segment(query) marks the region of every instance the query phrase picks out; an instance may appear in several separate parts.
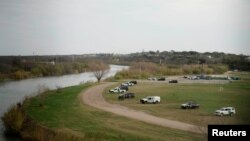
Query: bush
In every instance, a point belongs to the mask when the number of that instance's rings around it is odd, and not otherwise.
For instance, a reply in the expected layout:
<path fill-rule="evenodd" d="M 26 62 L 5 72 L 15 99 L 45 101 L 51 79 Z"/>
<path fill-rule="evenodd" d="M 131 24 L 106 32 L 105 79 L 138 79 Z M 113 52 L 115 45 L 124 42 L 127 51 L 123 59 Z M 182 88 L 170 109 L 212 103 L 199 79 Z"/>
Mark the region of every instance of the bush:
<path fill-rule="evenodd" d="M 41 141 L 80 141 L 84 140 L 84 137 L 79 135 L 73 131 L 65 129 L 63 130 L 51 129 L 41 125 L 33 121 L 32 121 L 28 123 L 30 125 L 26 127 L 24 131 L 21 132 L 21 136 L 24 140 Z"/>
<path fill-rule="evenodd" d="M 213 69 L 213 73 L 217 74 L 221 74 L 226 72 L 227 70 L 228 72 L 228 66 L 226 65 L 221 64 L 218 64 L 214 65 L 210 65 L 207 67 Z"/>
<path fill-rule="evenodd" d="M 3 115 L 2 120 L 7 131 L 12 134 L 19 134 L 22 129 L 24 121 L 26 120 L 26 117 L 24 112 L 20 104 L 17 104 L 20 106 L 15 105 L 13 106 Z"/>
<path fill-rule="evenodd" d="M 192 74 L 200 74 L 201 73 L 200 69 L 196 68 L 192 70 Z"/>
<path fill-rule="evenodd" d="M 24 70 L 19 70 L 17 71 L 13 73 L 12 72 L 11 78 L 16 80 L 25 79 L 31 77 L 31 73 L 30 72 L 22 71 Z"/>
<path fill-rule="evenodd" d="M 213 74 L 214 73 L 213 69 L 209 68 L 205 68 L 204 71 L 205 74 Z"/>
<path fill-rule="evenodd" d="M 18 104 L 13 106 L 6 112 L 2 118 L 3 123 L 8 134 L 16 135 L 20 135 L 22 139 L 26 140 L 43 141 L 81 141 L 85 139 L 83 136 L 74 131 L 67 129 L 64 130 L 50 129 L 39 124 L 26 115 L 23 109 L 22 104 Z"/>

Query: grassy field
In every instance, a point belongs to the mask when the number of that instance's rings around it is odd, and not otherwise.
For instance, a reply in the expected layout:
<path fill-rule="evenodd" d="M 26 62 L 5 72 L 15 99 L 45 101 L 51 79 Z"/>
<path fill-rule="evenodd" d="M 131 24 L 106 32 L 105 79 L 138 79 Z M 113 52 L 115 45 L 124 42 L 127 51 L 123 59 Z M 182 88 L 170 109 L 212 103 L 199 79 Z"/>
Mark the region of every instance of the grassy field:
<path fill-rule="evenodd" d="M 57 130 L 59 129 L 82 136 L 84 136 L 84 140 L 93 141 L 115 141 L 119 140 L 124 141 L 189 141 L 197 141 L 206 140 L 205 136 L 182 131 L 166 128 L 161 127 L 133 120 L 123 117 L 115 115 L 110 113 L 104 112 L 86 105 L 81 102 L 79 97 L 79 93 L 89 87 L 89 85 L 78 85 L 80 86 L 75 86 L 53 91 L 50 91 L 35 97 L 29 100 L 24 103 L 25 109 L 28 115 L 40 123 L 44 126 Z M 138 89 L 139 92 L 139 86 L 134 88 L 134 90 Z M 148 110 L 150 107 L 148 105 Z"/>
<path fill-rule="evenodd" d="M 134 92 L 137 96 L 133 99 L 127 99 L 123 101 L 118 101 L 117 94 L 109 94 L 107 90 L 103 94 L 106 99 L 111 103 L 121 104 L 130 108 L 140 110 L 150 114 L 165 118 L 170 119 L 181 121 L 198 125 L 205 126 L 208 124 L 250 124 L 250 118 L 249 109 L 250 105 L 249 101 L 250 97 L 250 88 L 249 73 L 235 73 L 243 79 L 240 81 L 234 81 L 233 83 L 223 84 L 174 84 L 164 83 L 144 82 L 129 88 L 129 92 Z M 236 114 L 232 117 L 227 116 L 223 117 L 214 116 L 213 114 L 215 110 L 226 106 L 232 106 L 236 108 Z M 140 104 L 139 99 L 150 95 L 161 96 L 161 104 Z M 184 110 L 180 109 L 180 105 L 185 102 L 191 100 L 198 102 L 201 105 L 199 109 L 191 110 Z"/>

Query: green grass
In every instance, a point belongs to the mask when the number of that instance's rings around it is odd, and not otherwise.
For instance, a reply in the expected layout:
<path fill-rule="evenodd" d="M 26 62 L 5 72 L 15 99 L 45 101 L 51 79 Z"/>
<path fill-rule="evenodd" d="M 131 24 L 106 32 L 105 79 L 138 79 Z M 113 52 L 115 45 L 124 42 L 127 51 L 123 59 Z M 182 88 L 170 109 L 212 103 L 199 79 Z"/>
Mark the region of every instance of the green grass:
<path fill-rule="evenodd" d="M 81 102 L 79 97 L 79 93 L 89 87 L 89 85 L 78 85 L 80 86 L 75 86 L 61 89 L 59 92 L 55 91 L 50 91 L 35 97 L 25 102 L 25 107 L 27 114 L 35 120 L 42 124 L 42 125 L 56 130 L 61 129 L 81 135 L 87 140 L 100 141 L 115 141 L 119 140 L 124 141 L 146 141 L 144 140 L 151 141 L 198 141 L 205 140 L 205 136 L 187 132 L 171 129 L 153 125 L 123 117 L 109 113 L 90 107 L 86 105 Z"/>
<path fill-rule="evenodd" d="M 103 95 L 110 103 L 114 103 L 123 105 L 130 108 L 140 110 L 150 114 L 165 118 L 170 119 L 181 121 L 198 125 L 205 126 L 208 124 L 250 124 L 250 116 L 249 112 L 250 102 L 249 103 L 250 95 L 250 81 L 234 81 L 233 83 L 223 84 L 178 84 L 160 83 L 148 82 L 140 83 L 136 86 L 130 87 L 129 91 L 136 93 L 136 98 L 122 101 L 117 101 L 117 94 L 109 94 L 106 89 Z M 236 114 L 232 117 L 222 117 L 214 116 L 213 114 L 215 110 L 227 106 L 232 106 L 236 108 Z M 161 96 L 161 104 L 140 104 L 139 99 L 150 95 Z M 201 105 L 199 109 L 191 110 L 182 110 L 180 107 L 181 103 L 191 100 L 198 102 Z"/>

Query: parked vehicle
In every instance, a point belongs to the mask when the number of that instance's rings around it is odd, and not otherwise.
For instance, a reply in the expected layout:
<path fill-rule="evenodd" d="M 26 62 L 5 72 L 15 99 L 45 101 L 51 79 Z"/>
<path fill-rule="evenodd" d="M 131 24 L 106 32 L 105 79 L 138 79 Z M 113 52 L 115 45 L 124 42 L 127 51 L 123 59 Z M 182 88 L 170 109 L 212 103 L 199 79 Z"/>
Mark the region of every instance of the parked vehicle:
<path fill-rule="evenodd" d="M 217 110 L 216 110 L 214 114 L 218 116 L 223 116 L 228 115 L 232 116 L 232 115 L 236 114 L 236 111 L 234 107 L 222 107 L 221 109 Z"/>
<path fill-rule="evenodd" d="M 158 96 L 147 96 L 147 97 L 140 99 L 140 101 L 142 104 L 149 103 L 154 103 L 155 104 L 160 102 L 160 97 Z"/>
<path fill-rule="evenodd" d="M 128 86 L 121 85 L 119 88 L 127 91 L 129 90 L 128 87 Z"/>
<path fill-rule="evenodd" d="M 188 102 L 181 104 L 181 108 L 184 109 L 194 109 L 199 108 L 200 105 L 197 103 L 193 101 L 188 101 Z"/>
<path fill-rule="evenodd" d="M 124 94 L 120 94 L 118 97 L 119 100 L 121 100 L 133 98 L 135 97 L 135 94 L 133 93 L 126 93 Z"/>
<path fill-rule="evenodd" d="M 197 76 L 184 76 L 185 79 L 193 80 L 197 80 L 201 78 L 200 77 L 199 75 Z"/>
<path fill-rule="evenodd" d="M 169 83 L 178 83 L 178 80 L 170 80 Z"/>
<path fill-rule="evenodd" d="M 165 81 L 167 79 L 165 77 L 161 77 L 156 80 L 160 81 Z"/>
<path fill-rule="evenodd" d="M 155 77 L 149 77 L 148 80 L 157 80 L 157 78 Z"/>
<path fill-rule="evenodd" d="M 119 88 L 121 87 L 117 87 L 113 89 L 110 89 L 109 92 L 112 93 L 122 93 L 126 92 L 126 90 Z"/>
<path fill-rule="evenodd" d="M 232 80 L 241 80 L 241 78 L 239 77 L 231 77 Z"/>
<path fill-rule="evenodd" d="M 129 83 L 137 84 L 137 81 L 135 80 L 131 80 L 133 81 L 129 81 Z"/>
<path fill-rule="evenodd" d="M 135 83 L 125 82 L 127 83 L 123 83 L 120 85 L 125 86 L 133 86 L 134 84 Z"/>
<path fill-rule="evenodd" d="M 198 80 L 200 78 L 197 76 L 189 76 L 191 77 L 187 79 L 194 80 Z"/>

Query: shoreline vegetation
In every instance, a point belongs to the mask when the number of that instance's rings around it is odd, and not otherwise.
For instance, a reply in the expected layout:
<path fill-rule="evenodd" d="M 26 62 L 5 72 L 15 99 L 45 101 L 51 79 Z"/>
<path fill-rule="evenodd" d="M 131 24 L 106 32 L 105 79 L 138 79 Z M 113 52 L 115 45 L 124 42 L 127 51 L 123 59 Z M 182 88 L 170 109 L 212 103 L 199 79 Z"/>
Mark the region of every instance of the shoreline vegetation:
<path fill-rule="evenodd" d="M 60 55 L 28 56 L 0 56 L 0 82 L 7 79 L 17 80 L 31 78 L 35 77 L 52 76 L 58 76 L 67 74 L 71 74 L 85 72 L 89 70 L 90 62 L 94 60 L 102 60 L 104 63 L 108 64 L 125 65 L 134 67 L 132 71 L 123 71 L 116 77 L 120 79 L 124 77 L 139 78 L 144 78 L 150 75 L 178 75 L 201 74 L 220 74 L 225 72 L 229 70 L 250 71 L 250 61 L 249 56 L 245 55 L 228 54 L 220 52 L 209 52 L 201 53 L 193 51 L 184 51 L 180 52 L 172 51 L 147 51 L 149 52 L 144 52 L 125 54 L 94 54 L 72 55 Z"/>
<path fill-rule="evenodd" d="M 204 74 L 208 75 L 215 74 L 223 74 L 229 70 L 227 65 L 220 64 L 206 65 L 188 64 L 190 65 L 159 65 L 154 63 L 146 62 L 138 62 L 136 63 L 132 63 L 129 69 L 120 71 L 115 75 L 115 79 L 119 80 L 120 79 L 129 79 L 127 78 L 134 79 L 147 79 L 148 77 L 157 76 L 161 77 L 164 76 L 183 75 L 193 75 Z"/>
<path fill-rule="evenodd" d="M 118 116 L 113 114 L 97 110 L 82 103 L 79 98 L 79 93 L 96 84 L 95 82 L 86 84 L 63 88 L 56 90 L 49 91 L 39 94 L 35 97 L 27 98 L 21 103 L 19 103 L 11 107 L 8 112 L 6 112 L 2 118 L 7 133 L 19 136 L 24 140 L 39 141 L 80 141 L 84 140 L 93 141 L 102 141 L 107 140 L 114 141 L 118 140 L 127 141 L 142 141 L 146 140 L 151 141 L 165 140 L 167 139 L 180 141 L 185 140 L 190 141 L 194 140 L 199 141 L 204 140 L 203 135 L 186 132 L 152 125 Z"/>
<path fill-rule="evenodd" d="M 0 79 L 1 81 L 8 80 L 20 80 L 24 79 L 41 77 L 54 76 L 59 76 L 69 74 L 75 74 L 84 72 L 88 71 L 88 66 L 84 63 L 72 63 L 64 62 L 56 63 L 56 64 L 52 62 L 53 63 L 45 63 L 47 62 L 41 63 L 43 62 L 39 63 L 30 62 L 32 63 L 27 63 L 20 65 L 20 67 L 11 68 L 8 66 L 4 66 L 6 72 L 0 72 Z M 26 68 L 21 67 L 24 66 L 27 65 Z M 10 70 L 8 72 L 8 69 L 12 69 Z"/>
<path fill-rule="evenodd" d="M 122 79 L 145 79 L 152 76 L 159 76 L 180 75 L 187 75 L 210 74 L 222 74 L 228 71 L 229 70 L 227 65 L 220 64 L 206 65 L 199 65 L 195 64 L 185 65 L 161 65 L 149 62 L 139 62 L 135 63 L 131 63 L 130 66 L 131 65 L 129 69 L 123 70 L 119 72 L 115 75 L 115 79 L 119 80 Z M 0 82 L 2 82 L 12 80 L 19 80 L 33 78 L 43 77 L 54 76 L 58 76 L 70 74 L 76 74 L 91 71 L 91 64 L 86 65 L 82 64 L 70 64 L 66 65 L 63 63 L 62 63 L 55 65 L 47 64 L 35 72 L 33 71 L 29 71 L 19 70 L 9 74 L 1 74 L 0 72 Z M 48 70 L 49 69 L 50 69 L 50 73 L 43 73 L 43 71 L 47 72 Z M 79 68 L 75 69 L 77 65 L 78 67 Z"/>
<path fill-rule="evenodd" d="M 9 111 L 2 117 L 3 122 L 6 129 L 5 133 L 9 135 L 19 136 L 22 140 L 39 141 L 80 141 L 84 139 L 83 136 L 80 135 L 72 131 L 65 129 L 55 129 L 49 128 L 40 124 L 40 123 L 36 121 L 29 116 L 28 116 L 24 110 L 23 105 L 16 105 L 11 107 Z"/>

